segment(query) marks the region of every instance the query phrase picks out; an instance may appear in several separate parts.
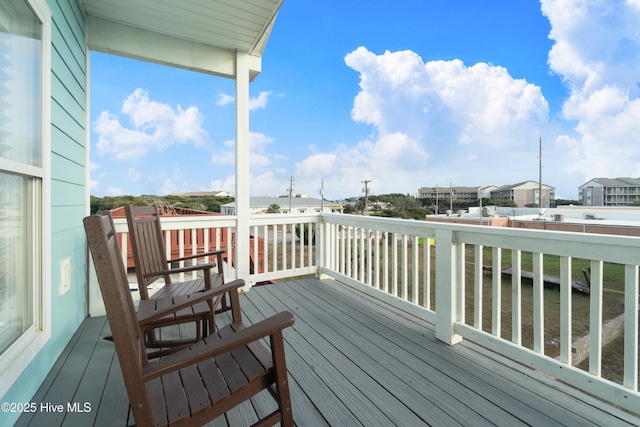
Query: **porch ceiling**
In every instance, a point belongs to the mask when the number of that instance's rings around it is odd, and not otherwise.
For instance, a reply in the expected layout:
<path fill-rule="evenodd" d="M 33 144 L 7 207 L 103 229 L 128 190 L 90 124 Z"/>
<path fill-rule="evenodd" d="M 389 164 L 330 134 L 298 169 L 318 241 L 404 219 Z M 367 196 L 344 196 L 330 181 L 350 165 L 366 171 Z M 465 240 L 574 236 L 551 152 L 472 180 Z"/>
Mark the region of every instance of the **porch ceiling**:
<path fill-rule="evenodd" d="M 90 49 L 229 77 L 235 77 L 235 69 L 229 61 L 237 51 L 250 54 L 252 61 L 252 78 L 260 72 L 260 60 L 278 11 L 284 0 L 80 0 L 87 17 L 88 44 Z"/>

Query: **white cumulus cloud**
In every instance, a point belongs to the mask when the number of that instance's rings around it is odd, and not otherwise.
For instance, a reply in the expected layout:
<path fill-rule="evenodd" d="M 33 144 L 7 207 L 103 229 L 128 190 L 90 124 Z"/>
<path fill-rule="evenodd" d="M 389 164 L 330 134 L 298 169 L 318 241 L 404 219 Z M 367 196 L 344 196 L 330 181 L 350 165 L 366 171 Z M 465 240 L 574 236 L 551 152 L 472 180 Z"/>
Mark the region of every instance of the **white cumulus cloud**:
<path fill-rule="evenodd" d="M 542 129 L 548 125 L 549 107 L 539 87 L 520 79 L 513 78 L 505 68 L 484 63 L 467 66 L 460 60 L 424 62 L 419 55 L 411 51 L 387 52 L 377 55 L 363 46 L 345 56 L 345 63 L 360 74 L 360 90 L 354 100 L 352 115 L 353 120 L 371 125 L 374 131 L 371 138 L 352 145 L 343 144 L 321 153 L 315 145 L 308 158 L 296 164 L 296 177 L 318 186 L 321 175 L 329 188 L 338 189 L 344 195 L 359 195 L 362 181 L 371 179 L 371 189 L 378 194 L 401 191 L 414 193 L 423 185 L 445 184 L 455 177 L 460 186 L 483 182 L 482 170 L 501 157 L 507 148 L 513 157 L 530 156 Z M 531 177 L 522 174 L 515 162 L 506 162 L 503 168 L 516 170 L 516 175 L 505 174 L 504 184 Z"/>
<path fill-rule="evenodd" d="M 98 137 L 97 148 L 99 154 L 112 156 L 118 159 L 131 159 L 144 157 L 150 150 L 159 150 L 177 143 L 191 143 L 197 146 L 202 146 L 207 142 L 208 134 L 202 127 L 204 118 L 196 106 L 184 109 L 178 105 L 176 110 L 167 104 L 151 100 L 148 93 L 141 89 L 137 89 L 124 100 L 121 112 L 125 117 L 123 121 L 120 116 L 104 110 L 92 126 Z"/>
<path fill-rule="evenodd" d="M 575 125 L 572 132 L 565 132 L 556 137 L 559 144 L 566 149 L 569 157 L 567 171 L 581 174 L 585 181 L 594 177 L 639 176 L 640 172 L 640 145 L 637 138 L 640 133 L 640 32 L 640 3 L 636 0 L 574 0 L 564 1 L 542 0 L 542 10 L 552 26 L 550 37 L 554 42 L 548 61 L 551 69 L 561 77 L 571 92 L 563 107 L 563 117 Z"/>

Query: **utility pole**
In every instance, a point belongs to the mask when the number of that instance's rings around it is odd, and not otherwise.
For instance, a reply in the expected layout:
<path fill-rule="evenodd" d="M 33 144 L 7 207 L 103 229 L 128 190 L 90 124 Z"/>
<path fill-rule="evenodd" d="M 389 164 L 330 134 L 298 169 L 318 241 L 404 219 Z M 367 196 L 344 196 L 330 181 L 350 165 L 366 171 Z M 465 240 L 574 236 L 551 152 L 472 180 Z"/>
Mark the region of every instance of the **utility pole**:
<path fill-rule="evenodd" d="M 482 202 L 483 196 L 481 188 L 479 191 L 480 217 L 480 224 L 482 227 L 483 223 L 483 209 Z"/>
<path fill-rule="evenodd" d="M 292 198 L 293 186 L 294 178 L 292 175 L 290 178 L 290 185 L 288 189 L 289 199 L 289 213 L 292 213 Z"/>
<path fill-rule="evenodd" d="M 541 211 L 542 207 L 542 141 L 540 136 L 539 143 L 539 214 L 541 217 L 542 213 Z"/>
<path fill-rule="evenodd" d="M 367 214 L 368 200 L 368 184 L 373 181 L 369 180 L 365 180 L 361 182 L 364 184 L 365 188 L 364 187 L 365 197 L 364 212 L 365 216 Z"/>
<path fill-rule="evenodd" d="M 324 212 L 324 197 L 323 193 L 324 185 L 324 180 L 322 177 L 321 182 L 320 194 L 321 196 L 321 213 Z"/>
<path fill-rule="evenodd" d="M 451 181 L 450 183 L 450 209 L 452 215 L 453 213 L 453 189 Z"/>

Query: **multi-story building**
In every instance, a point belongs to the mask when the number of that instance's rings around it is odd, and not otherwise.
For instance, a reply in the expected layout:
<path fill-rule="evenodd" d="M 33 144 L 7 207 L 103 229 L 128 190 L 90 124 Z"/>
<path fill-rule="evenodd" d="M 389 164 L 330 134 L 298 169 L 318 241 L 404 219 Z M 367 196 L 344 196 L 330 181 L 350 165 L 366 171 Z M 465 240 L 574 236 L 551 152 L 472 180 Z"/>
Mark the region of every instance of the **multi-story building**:
<path fill-rule="evenodd" d="M 448 199 L 452 197 L 456 201 L 475 201 L 481 198 L 489 198 L 491 190 L 495 189 L 495 186 L 468 187 L 464 186 L 450 186 L 446 187 L 423 187 L 418 190 L 418 198 L 430 198 L 434 200 Z"/>
<path fill-rule="evenodd" d="M 587 182 L 579 187 L 579 199 L 583 206 L 627 206 L 640 201 L 640 178 L 633 178 L 624 177 L 620 178 L 595 178 Z"/>
<path fill-rule="evenodd" d="M 534 205 L 549 208 L 555 207 L 555 188 L 553 187 L 530 180 L 530 181 L 521 182 L 516 184 L 502 186 L 491 191 L 491 199 L 498 200 L 512 201 L 516 203 L 518 207 L 522 207 Z M 540 190 L 542 190 L 542 200 L 540 200 Z"/>
<path fill-rule="evenodd" d="M 498 187 L 491 185 L 472 187 L 457 186 L 443 187 L 423 187 L 418 190 L 418 198 L 429 198 L 436 200 L 451 199 L 458 202 L 463 201 L 475 201 L 483 198 L 509 201 L 513 201 L 520 207 L 524 207 L 528 205 L 538 205 L 540 200 L 539 195 L 542 186 L 542 202 L 541 206 L 549 208 L 555 207 L 555 188 L 550 186 L 533 181 L 527 181 L 514 184 Z M 640 189 L 637 194 L 640 196 Z"/>

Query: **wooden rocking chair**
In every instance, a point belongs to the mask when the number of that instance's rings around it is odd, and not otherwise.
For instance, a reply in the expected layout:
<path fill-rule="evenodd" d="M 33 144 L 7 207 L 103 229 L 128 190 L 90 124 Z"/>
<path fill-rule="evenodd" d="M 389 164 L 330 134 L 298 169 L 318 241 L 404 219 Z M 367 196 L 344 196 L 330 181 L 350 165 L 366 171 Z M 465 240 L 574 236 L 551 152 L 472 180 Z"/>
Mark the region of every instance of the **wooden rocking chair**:
<path fill-rule="evenodd" d="M 212 312 L 207 301 L 193 302 L 196 294 L 141 300 L 139 302 L 137 312 L 138 323 L 147 337 L 146 347 L 158 350 L 147 352 L 149 358 L 169 354 L 200 340 L 208 335 L 210 324 L 214 321 Z M 195 322 L 195 337 L 167 340 L 157 340 L 156 335 L 156 329 L 187 323 Z M 113 219 L 109 210 L 98 213 L 108 225 L 108 230 L 115 230 Z M 174 309 L 167 314 L 159 317 L 158 312 L 164 313 L 172 307 Z M 125 289 L 129 290 L 128 282 L 124 282 Z M 110 335 L 104 339 L 113 340 Z M 176 307 L 184 307 L 179 309 Z"/>
<path fill-rule="evenodd" d="M 128 225 L 132 251 L 141 299 L 172 297 L 191 294 L 219 286 L 224 283 L 223 262 L 224 249 L 177 258 L 167 259 L 160 219 L 160 212 L 158 206 L 124 206 Z M 231 309 L 227 295 L 221 295 L 214 300 L 208 301 L 211 310 L 219 313 Z M 182 282 L 172 282 L 171 274 L 194 272 L 192 271 L 202 271 L 203 275 L 195 279 Z M 164 279 L 165 285 L 150 297 L 148 287 L 160 278 Z M 196 260 L 206 257 L 215 257 L 215 261 L 197 265 Z M 172 264 L 185 261 L 192 262 L 190 266 L 172 268 Z M 211 322 L 210 327 L 214 331 L 215 325 Z"/>
<path fill-rule="evenodd" d="M 269 390 L 276 400 L 278 408 L 254 425 L 272 425 L 279 422 L 285 427 L 293 425 L 282 330 L 295 322 L 290 312 L 282 312 L 253 325 L 245 326 L 241 321 L 237 289 L 245 283 L 241 279 L 201 293 L 188 302 L 157 313 L 158 318 L 197 302 L 228 292 L 233 302 L 231 313 L 233 321 L 207 337 L 185 349 L 149 362 L 144 343 L 144 333 L 138 322 L 113 224 L 107 216 L 93 215 L 84 219 L 85 228 L 125 384 L 136 424 L 143 426 L 198 426 L 212 420 L 265 389 Z M 270 349 L 265 348 L 261 341 L 269 336 Z"/>

